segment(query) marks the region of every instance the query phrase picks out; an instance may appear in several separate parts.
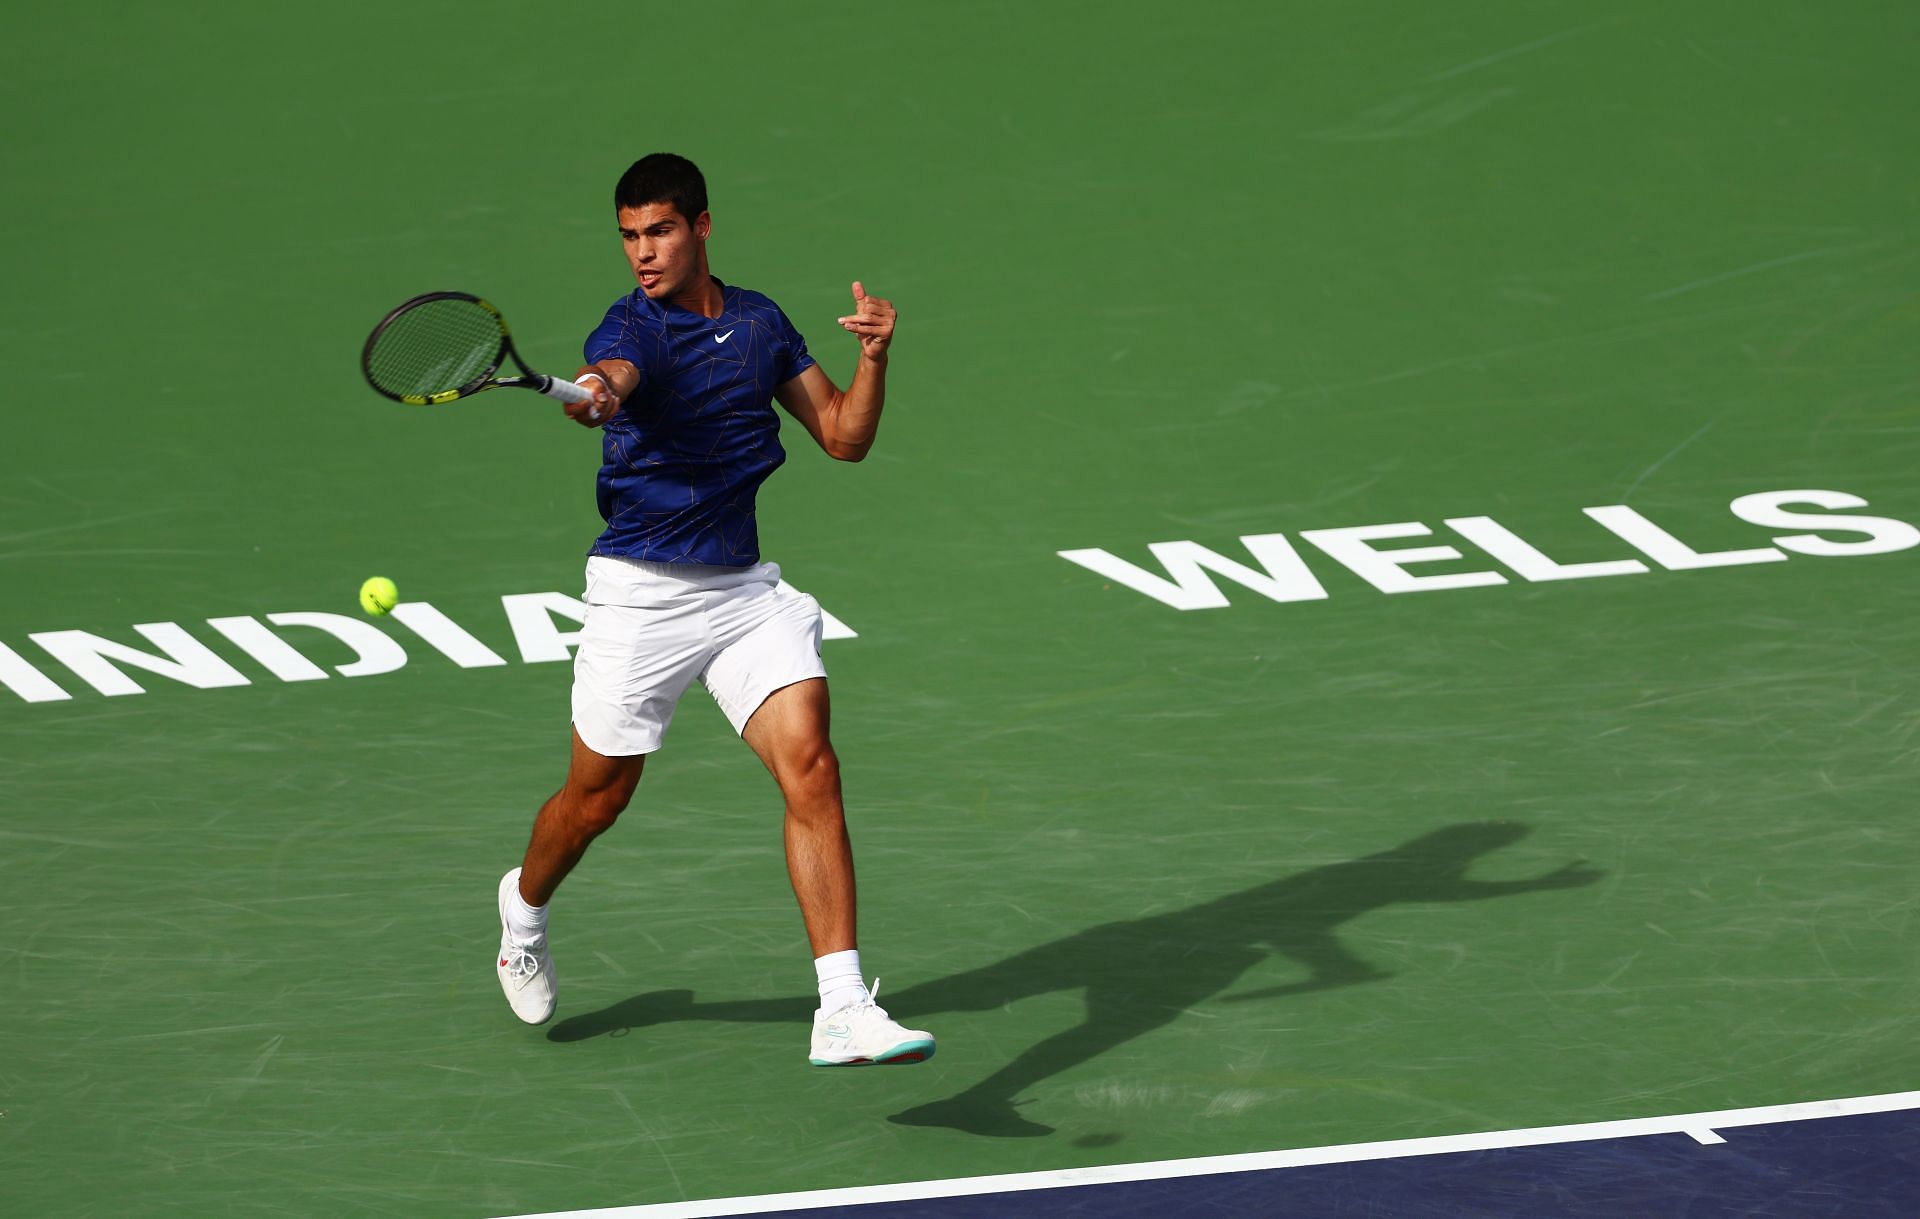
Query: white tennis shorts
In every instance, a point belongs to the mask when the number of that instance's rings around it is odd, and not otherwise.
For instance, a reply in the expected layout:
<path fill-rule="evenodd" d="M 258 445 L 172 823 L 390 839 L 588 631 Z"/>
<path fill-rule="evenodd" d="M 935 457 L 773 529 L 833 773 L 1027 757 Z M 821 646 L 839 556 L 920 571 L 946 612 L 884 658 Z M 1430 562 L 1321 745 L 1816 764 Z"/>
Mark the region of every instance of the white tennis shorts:
<path fill-rule="evenodd" d="M 586 567 L 586 614 L 575 657 L 572 709 L 573 725 L 586 746 L 607 757 L 646 754 L 658 750 L 682 694 L 697 677 L 739 733 L 767 696 L 790 684 L 826 675 L 820 653 L 822 614 L 816 599 L 782 584 L 778 565 L 764 562 L 749 568 L 664 564 L 594 555 Z"/>

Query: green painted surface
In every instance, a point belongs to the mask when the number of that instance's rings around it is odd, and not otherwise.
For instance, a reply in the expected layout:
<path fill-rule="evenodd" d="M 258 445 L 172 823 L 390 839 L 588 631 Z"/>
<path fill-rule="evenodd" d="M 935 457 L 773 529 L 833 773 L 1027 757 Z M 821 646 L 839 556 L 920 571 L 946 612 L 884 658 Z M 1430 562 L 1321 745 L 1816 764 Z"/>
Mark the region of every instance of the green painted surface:
<path fill-rule="evenodd" d="M 1916 1088 L 1912 793 L 1920 776 L 1920 551 L 1387 597 L 1301 542 L 1327 600 L 1277 605 L 1225 581 L 1232 607 L 1180 614 L 1056 557 L 1097 546 L 1149 567 L 1147 543 L 1187 538 L 1245 561 L 1239 536 L 1421 520 L 1471 557 L 1417 573 L 1499 569 L 1440 523 L 1486 513 L 1565 564 L 1632 556 L 1579 509 L 1628 502 L 1702 551 L 1767 544 L 1725 506 L 1745 492 L 1827 487 L 1920 524 L 1920 266 L 1912 6 L 1766 3 L 1696 7 L 1548 4 L 1130 12 L 961 6 L 921 12 L 487 6 L 105 8 L 14 17 L 0 201 L 0 353 L 11 373 L 0 465 L 0 638 L 75 696 L 31 705 L 0 689 L 0 834 L 9 885 L 0 960 L 0 1209 L 10 1214 L 497 1214 L 1305 1146 L 1766 1104 Z M 414 411 L 374 398 L 353 363 L 369 325 L 406 294 L 459 286 L 501 303 L 532 362 L 560 371 L 624 279 L 606 201 L 620 168 L 655 147 L 694 155 L 713 183 L 716 271 L 776 296 L 840 378 L 853 350 L 831 327 L 854 277 L 902 307 L 888 419 L 874 458 L 854 468 L 799 449 L 761 501 L 768 552 L 861 638 L 828 645 L 863 884 L 863 949 L 895 1013 L 942 1038 L 925 1068 L 827 1074 L 804 1065 L 810 969 L 779 856 L 777 794 L 702 695 L 690 697 L 627 822 L 598 846 L 555 907 L 562 1010 L 549 1030 L 514 1024 L 489 973 L 494 885 L 565 762 L 566 667 L 519 663 L 498 597 L 579 586 L 597 445 L 530 394 Z M 408 638 L 410 665 L 384 677 L 282 684 L 206 628 L 210 616 L 353 608 L 367 574 L 439 607 L 514 663 L 463 671 Z M 179 621 L 254 681 L 205 691 L 136 672 L 148 694 L 106 699 L 46 658 L 28 635 Z M 288 634 L 323 665 L 347 650 Z"/>

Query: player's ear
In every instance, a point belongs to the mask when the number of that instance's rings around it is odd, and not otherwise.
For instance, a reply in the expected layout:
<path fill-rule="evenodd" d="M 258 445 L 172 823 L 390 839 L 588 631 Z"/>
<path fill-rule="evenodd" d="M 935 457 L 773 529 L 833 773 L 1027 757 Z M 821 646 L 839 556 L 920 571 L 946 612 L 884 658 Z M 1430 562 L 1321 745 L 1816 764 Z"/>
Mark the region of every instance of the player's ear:
<path fill-rule="evenodd" d="M 706 241 L 711 231 L 711 219 L 710 212 L 704 211 L 694 220 L 693 229 L 698 240 Z"/>

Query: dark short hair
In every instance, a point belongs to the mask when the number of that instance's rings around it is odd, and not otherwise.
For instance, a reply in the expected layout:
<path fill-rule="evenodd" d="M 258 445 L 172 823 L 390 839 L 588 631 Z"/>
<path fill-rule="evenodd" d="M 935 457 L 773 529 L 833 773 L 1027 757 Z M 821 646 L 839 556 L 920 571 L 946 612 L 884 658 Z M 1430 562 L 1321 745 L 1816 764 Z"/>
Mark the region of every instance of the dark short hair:
<path fill-rule="evenodd" d="M 641 207 L 650 203 L 669 202 L 689 224 L 708 209 L 706 185 L 702 173 L 693 162 L 676 154 L 657 152 L 643 157 L 626 170 L 615 188 L 615 210 Z"/>

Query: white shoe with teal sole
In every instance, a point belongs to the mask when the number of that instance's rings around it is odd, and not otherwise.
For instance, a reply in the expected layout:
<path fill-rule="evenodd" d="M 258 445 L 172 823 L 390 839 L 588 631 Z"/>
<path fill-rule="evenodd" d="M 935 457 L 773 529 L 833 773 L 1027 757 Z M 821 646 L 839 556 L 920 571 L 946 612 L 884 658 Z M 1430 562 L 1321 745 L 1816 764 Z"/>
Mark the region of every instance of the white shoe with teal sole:
<path fill-rule="evenodd" d="M 935 1039 L 926 1031 L 906 1029 L 889 1018 L 888 1013 L 877 1005 L 878 978 L 860 999 L 832 1013 L 816 1010 L 813 1027 L 810 1061 L 815 1066 L 891 1065 L 924 1062 L 935 1054 Z"/>

